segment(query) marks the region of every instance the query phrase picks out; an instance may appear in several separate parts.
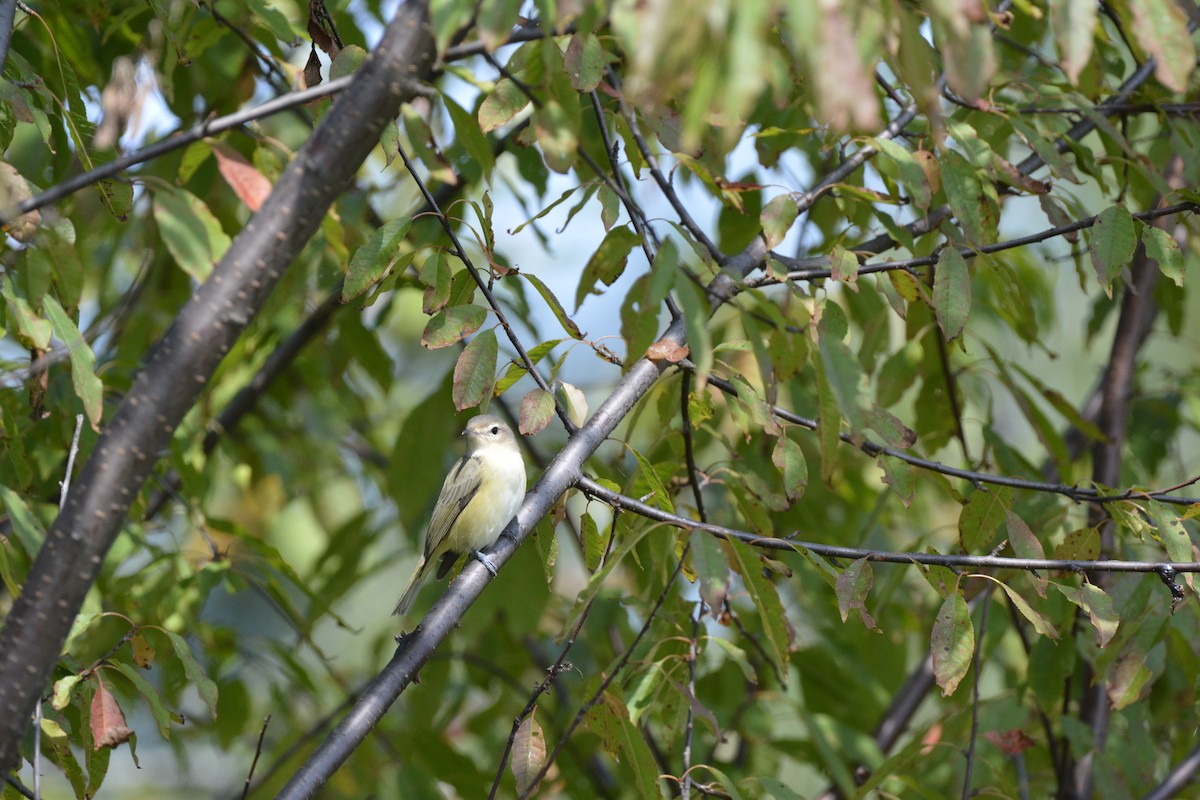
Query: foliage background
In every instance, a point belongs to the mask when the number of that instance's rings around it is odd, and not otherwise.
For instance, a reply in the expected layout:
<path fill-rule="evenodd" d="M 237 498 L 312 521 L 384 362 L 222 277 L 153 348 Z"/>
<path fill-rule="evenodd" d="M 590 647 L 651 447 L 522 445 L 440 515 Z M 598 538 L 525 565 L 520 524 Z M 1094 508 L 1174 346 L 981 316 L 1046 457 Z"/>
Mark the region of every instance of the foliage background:
<path fill-rule="evenodd" d="M 1162 580 L 1146 573 L 872 563 L 784 546 L 761 550 L 655 522 L 655 509 L 761 536 L 893 553 L 1193 562 L 1196 530 L 1186 484 L 1197 476 L 1198 365 L 1190 230 L 1198 168 L 1190 6 L 1159 0 L 1097 3 L 859 2 L 444 2 L 431 9 L 440 60 L 430 90 L 404 108 L 180 424 L 104 563 L 56 665 L 39 729 L 45 797 L 238 795 L 257 753 L 253 796 L 278 792 L 392 652 L 399 623 L 386 614 L 410 565 L 466 409 L 488 404 L 526 429 L 534 474 L 568 439 L 554 406 L 579 425 L 677 315 L 686 329 L 688 360 L 664 338 L 653 353 L 664 373 L 587 463 L 592 499 L 575 490 L 532 535 L 323 793 L 325 797 L 477 796 L 518 792 L 505 747 L 534 685 L 552 676 L 534 714 L 554 759 L 539 794 L 568 796 L 854 796 L 1170 796 L 1194 772 L 1199 630 L 1189 574 L 1177 608 Z M 8 615 L 58 508 L 77 412 L 84 415 L 78 460 L 103 458 L 96 439 L 150 351 L 246 224 L 263 193 L 331 109 L 327 100 L 287 109 L 168 152 L 8 223 L 3 280 L 5 386 L 0 609 Z M 304 62 L 316 57 L 327 81 L 352 72 L 396 7 L 367 1 L 329 7 L 283 2 L 65 2 L 16 12 L 0 100 L 6 207 L 141 145 L 144 137 L 255 106 L 316 80 Z M 497 302 L 490 307 L 413 177 L 434 192 Z M 121 727 L 99 699 L 115 699 L 136 739 L 113 752 L 92 741 Z M 33 735 L 2 797 L 33 785 Z M 496 315 L 502 311 L 547 384 L 536 385 Z M 614 514 L 606 490 L 650 504 Z M 245 400 L 252 410 L 230 427 L 220 415 Z M 516 760 L 536 763 L 536 747 L 517 743 Z M 253 376 L 280 366 L 265 388 Z"/>

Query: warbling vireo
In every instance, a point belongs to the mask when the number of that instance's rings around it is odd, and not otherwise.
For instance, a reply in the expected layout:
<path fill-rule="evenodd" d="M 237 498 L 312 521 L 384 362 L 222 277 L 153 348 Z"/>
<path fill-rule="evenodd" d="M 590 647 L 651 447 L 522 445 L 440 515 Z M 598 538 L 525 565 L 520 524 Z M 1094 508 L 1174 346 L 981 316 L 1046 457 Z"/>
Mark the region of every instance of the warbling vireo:
<path fill-rule="evenodd" d="M 481 415 L 470 420 L 461 434 L 466 440 L 466 454 L 453 465 L 445 480 L 426 533 L 423 554 L 393 613 L 402 616 L 408 613 L 435 562 L 441 560 L 437 573 L 438 578 L 444 577 L 460 554 L 470 552 L 495 576 L 495 565 L 479 550 L 494 543 L 515 513 L 526 492 L 526 472 L 521 451 L 513 433 L 504 421 L 493 415 Z"/>

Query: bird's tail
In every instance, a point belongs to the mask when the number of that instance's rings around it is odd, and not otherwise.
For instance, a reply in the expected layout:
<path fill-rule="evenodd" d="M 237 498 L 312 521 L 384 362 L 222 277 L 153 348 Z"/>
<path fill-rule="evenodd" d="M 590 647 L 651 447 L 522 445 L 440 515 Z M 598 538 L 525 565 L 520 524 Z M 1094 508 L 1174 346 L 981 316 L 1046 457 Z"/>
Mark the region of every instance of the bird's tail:
<path fill-rule="evenodd" d="M 405 616 L 411 609 L 421 588 L 428 577 L 432 563 L 422 556 L 394 610 L 392 615 Z"/>

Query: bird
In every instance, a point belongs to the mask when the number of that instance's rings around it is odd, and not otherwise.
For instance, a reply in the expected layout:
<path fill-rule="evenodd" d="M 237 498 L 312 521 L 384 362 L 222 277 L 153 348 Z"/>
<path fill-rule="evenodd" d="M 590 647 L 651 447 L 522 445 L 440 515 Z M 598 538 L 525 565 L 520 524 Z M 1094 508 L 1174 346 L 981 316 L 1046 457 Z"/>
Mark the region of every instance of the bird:
<path fill-rule="evenodd" d="M 466 439 L 466 452 L 453 466 L 445 479 L 426 532 L 423 553 L 392 615 L 407 616 L 435 563 L 440 560 L 436 578 L 443 578 L 461 554 L 468 552 L 482 563 L 494 577 L 497 568 L 480 550 L 494 543 L 515 514 L 526 491 L 526 471 L 523 457 L 514 433 L 504 421 L 493 415 L 481 415 L 469 420 L 461 435 Z"/>

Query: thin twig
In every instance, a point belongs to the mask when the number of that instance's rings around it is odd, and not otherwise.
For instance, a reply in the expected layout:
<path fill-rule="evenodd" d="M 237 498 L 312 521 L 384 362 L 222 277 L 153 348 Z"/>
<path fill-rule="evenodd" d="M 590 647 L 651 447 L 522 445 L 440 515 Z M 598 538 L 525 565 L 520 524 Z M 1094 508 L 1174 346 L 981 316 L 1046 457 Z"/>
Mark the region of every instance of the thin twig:
<path fill-rule="evenodd" d="M 974 656 L 974 670 L 972 692 L 972 708 L 970 732 L 965 757 L 963 784 L 961 796 L 962 800 L 967 800 L 971 795 L 970 788 L 975 756 L 975 747 L 978 735 L 980 694 L 980 673 L 982 666 L 982 650 L 990 599 L 995 584 L 989 580 L 984 591 L 979 623 L 977 627 L 976 646 Z"/>
<path fill-rule="evenodd" d="M 430 206 L 454 248 L 454 253 L 464 264 L 492 310 L 510 342 L 520 357 L 528 373 L 539 387 L 552 398 L 558 416 L 568 434 L 573 434 L 577 429 L 559 400 L 541 375 L 519 339 L 491 290 L 489 282 L 485 280 L 466 252 L 455 232 L 450 220 L 417 172 L 403 147 L 398 147 L 399 155 L 426 202 Z"/>
<path fill-rule="evenodd" d="M 615 507 L 620 507 L 651 519 L 684 529 L 703 531 L 722 538 L 735 539 L 751 546 L 774 550 L 796 552 L 804 550 L 824 557 L 854 560 L 865 558 L 884 563 L 918 564 L 981 569 L 1049 570 L 1078 573 L 1087 571 L 1161 574 L 1167 568 L 1180 572 L 1200 573 L 1200 562 L 1174 562 L 1109 560 L 1032 559 L 985 555 L 945 555 L 922 552 L 897 552 L 848 547 L 804 541 L 794 538 L 765 537 L 757 534 L 704 522 L 670 513 L 608 489 L 590 478 L 580 476 L 575 486 L 586 494 Z"/>
<path fill-rule="evenodd" d="M 971 248 L 959 248 L 958 253 L 967 261 L 980 255 L 991 254 L 1040 242 L 1093 227 L 1099 219 L 1099 214 L 1079 220 L 1046 229 L 1037 233 Z M 746 280 L 743 285 L 754 288 L 778 284 L 784 280 L 793 281 L 813 281 L 832 277 L 832 269 L 828 267 L 829 259 L 826 255 L 805 259 L 794 259 L 784 256 L 772 256 L 789 270 L 784 279 L 765 275 Z M 860 275 L 873 274 L 900 270 L 909 271 L 938 263 L 940 252 L 933 255 L 861 265 L 856 272 Z M 1200 205 L 1187 201 L 1168 206 L 1130 214 L 1136 220 L 1147 221 L 1179 213 L 1195 213 L 1200 210 Z"/>
<path fill-rule="evenodd" d="M 269 713 L 265 719 L 259 735 L 255 752 L 251 765 L 245 780 L 243 791 L 241 796 L 241 800 L 246 800 L 249 793 L 254 772 L 262 752 L 263 745 L 266 732 L 272 717 Z"/>
<path fill-rule="evenodd" d="M 1190 505 L 1200 502 L 1200 498 L 1170 496 L 1168 492 L 1200 482 L 1200 474 L 1168 489 L 1147 491 L 1130 489 L 1116 494 L 1104 494 L 1098 489 L 998 475 L 963 469 L 915 456 L 897 448 L 883 446 L 864 438 L 857 440 L 850 433 L 842 432 L 838 435 L 842 442 L 853 445 L 864 453 L 873 457 L 884 456 L 895 458 L 915 467 L 966 480 L 974 484 L 991 484 L 1022 490 L 1058 494 L 1078 502 L 1102 504 L 1132 500 L 1153 500 L 1176 505 Z M 818 427 L 817 420 L 806 418 L 781 407 L 767 404 L 772 414 L 787 422 L 815 431 Z M 739 396 L 737 388 L 718 376 L 710 376 L 707 383 L 734 397 Z M 686 359 L 678 366 L 691 370 L 696 367 Z"/>
<path fill-rule="evenodd" d="M 74 462 L 78 452 L 84 418 L 84 414 L 76 414 L 76 422 L 63 479 L 60 483 L 60 492 L 59 509 L 61 510 L 65 505 L 72 477 Z"/>
<path fill-rule="evenodd" d="M 653 623 L 683 567 L 690 545 L 685 545 L 674 570 L 634 639 L 626 649 L 592 696 L 583 704 L 555 747 L 531 782 L 530 789 L 520 795 L 521 800 L 529 796 L 530 791 L 539 784 L 555 761 L 565 745 L 590 709 L 594 707 L 614 680 L 620 675 L 632 654 Z"/>

